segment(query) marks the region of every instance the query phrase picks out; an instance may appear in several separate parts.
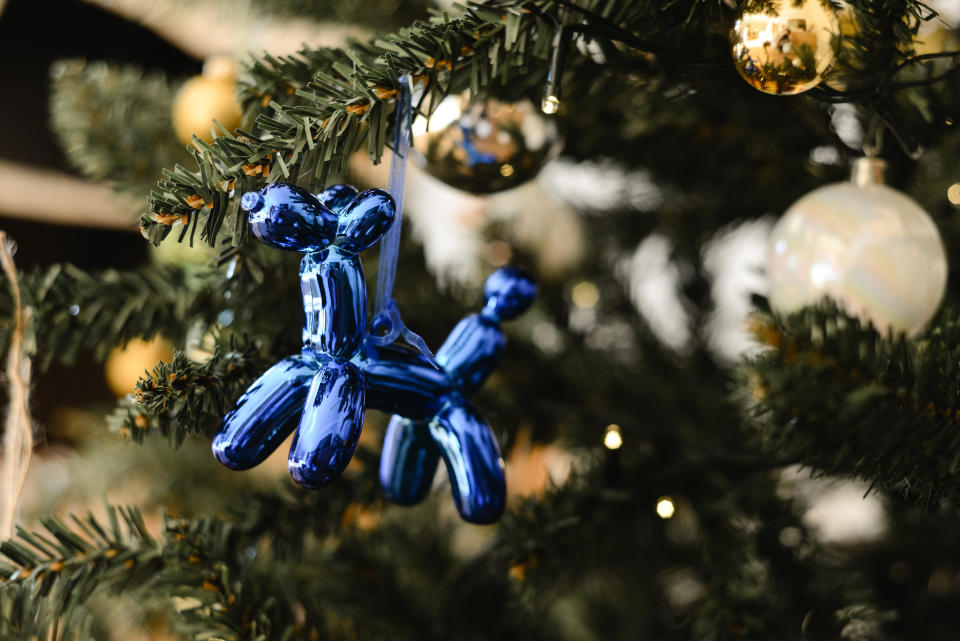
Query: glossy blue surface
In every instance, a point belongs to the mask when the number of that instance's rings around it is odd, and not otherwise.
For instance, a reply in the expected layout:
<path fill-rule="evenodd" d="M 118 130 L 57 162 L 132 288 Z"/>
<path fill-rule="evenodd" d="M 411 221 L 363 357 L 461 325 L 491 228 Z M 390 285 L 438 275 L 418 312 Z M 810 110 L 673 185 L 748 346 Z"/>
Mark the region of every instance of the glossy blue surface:
<path fill-rule="evenodd" d="M 233 469 L 242 470 L 251 468 L 265 460 L 296 427 L 299 421 L 317 365 L 313 359 L 299 355 L 286 358 L 272 366 L 252 384 L 238 401 L 235 407 L 224 419 L 222 428 L 213 440 L 212 449 L 215 456 L 221 463 Z"/>
<path fill-rule="evenodd" d="M 324 191 L 317 195 L 318 200 L 331 210 L 335 212 L 339 212 L 351 202 L 356 196 L 358 192 L 353 186 L 344 184 L 337 184 L 326 188 Z"/>
<path fill-rule="evenodd" d="M 335 244 L 345 252 L 357 253 L 368 248 L 380 239 L 394 221 L 394 200 L 387 192 L 377 189 L 372 189 L 361 193 L 342 209 Z"/>
<path fill-rule="evenodd" d="M 536 286 L 533 280 L 526 271 L 518 268 L 505 267 L 497 270 L 488 277 L 484 287 L 484 295 L 486 303 L 482 314 L 494 320 L 509 320 L 515 318 L 527 310 L 535 298 L 536 294 Z"/>
<path fill-rule="evenodd" d="M 396 345 L 380 346 L 370 340 L 366 340 L 361 350 L 351 359 L 363 370 L 367 389 L 367 402 L 369 407 L 419 420 L 428 420 L 436 413 L 445 398 L 454 388 L 451 380 L 444 370 L 438 369 L 421 353 Z"/>
<path fill-rule="evenodd" d="M 479 314 L 474 314 L 460 320 L 436 354 L 436 360 L 452 380 L 455 388 L 462 394 L 470 394 L 481 386 L 497 366 L 506 344 L 505 339 L 498 323 Z"/>
<path fill-rule="evenodd" d="M 433 481 L 440 457 L 440 453 L 433 440 L 428 423 L 394 415 L 391 419 L 383 444 L 382 458 L 393 462 L 392 466 L 380 466 L 380 483 L 389 500 L 402 505 L 410 505 L 418 503 L 428 495 Z"/>
<path fill-rule="evenodd" d="M 439 446 L 447 467 L 457 509 L 465 520 L 477 523 L 488 523 L 496 520 L 504 509 L 505 486 L 502 461 L 496 439 L 490 429 L 462 397 L 478 389 L 497 366 L 505 346 L 505 339 L 496 319 L 514 317 L 527 309 L 535 297 L 536 287 L 529 275 L 520 269 L 504 268 L 494 272 L 485 283 L 485 311 L 467 317 L 460 321 L 437 352 L 436 359 L 448 381 L 449 389 L 443 390 L 438 383 L 433 391 L 424 384 L 428 381 L 441 381 L 436 370 L 426 375 L 424 364 L 418 369 L 405 367 L 394 370 L 392 354 L 380 353 L 377 369 L 390 375 L 381 374 L 375 386 L 368 383 L 368 396 L 382 395 L 402 403 L 404 399 L 419 399 L 432 392 L 437 395 L 425 406 L 428 412 L 436 412 L 430 420 L 430 442 L 425 437 L 422 430 L 413 429 L 401 417 L 420 418 L 411 409 L 422 410 L 424 406 L 392 408 L 399 416 L 394 416 L 388 426 L 380 464 L 381 484 L 386 494 L 398 502 L 408 503 L 432 482 L 436 463 L 430 452 L 434 446 Z"/>
<path fill-rule="evenodd" d="M 305 317 L 303 336 L 304 345 L 322 353 L 348 357 L 358 350 L 366 329 L 366 291 L 362 266 L 357 256 L 344 253 L 335 246 L 319 254 L 306 254 L 301 261 L 300 275 Z"/>
<path fill-rule="evenodd" d="M 259 240 L 274 248 L 306 252 L 322 251 L 334 241 L 339 223 L 337 215 L 307 191 L 293 185 L 275 183 L 266 186 L 258 192 L 249 192 L 242 197 L 241 203 L 249 212 L 249 220 L 252 232 Z"/>
<path fill-rule="evenodd" d="M 288 465 L 291 476 L 301 486 L 315 489 L 323 487 L 339 476 L 350 462 L 360 437 L 365 407 L 363 378 L 359 369 L 349 361 L 332 357 L 322 367 L 313 378 L 300 423 L 291 445 L 288 461 Z"/>
<path fill-rule="evenodd" d="M 492 523 L 499 519 L 505 507 L 506 491 L 504 472 L 505 467 L 495 435 L 476 410 L 462 397 L 457 396 L 450 399 L 429 424 L 430 433 L 439 450 L 446 465 L 456 508 L 465 520 L 480 524 Z"/>
<path fill-rule="evenodd" d="M 316 197 L 295 186 L 277 183 L 243 196 L 254 234 L 271 246 L 304 252 L 300 273 L 304 304 L 303 352 L 275 364 L 248 389 L 225 419 L 213 443 L 214 455 L 226 466 L 244 470 L 264 460 L 292 430 L 296 429 L 289 456 L 289 471 L 296 482 L 307 488 L 321 488 L 342 474 L 357 447 L 366 407 L 392 412 L 381 457 L 380 481 L 389 499 L 409 505 L 425 498 L 441 457 L 447 468 L 457 509 L 465 520 L 477 523 L 497 521 L 505 506 L 504 465 L 494 433 L 464 397 L 479 387 L 496 367 L 506 343 L 498 321 L 515 317 L 531 305 L 536 289 L 531 279 L 518 269 L 499 269 L 486 281 L 484 310 L 460 321 L 433 360 L 423 353 L 395 344 L 382 345 L 366 332 L 366 288 L 358 253 L 375 243 L 394 221 L 394 200 L 380 189 L 357 193 L 352 187 L 337 184 Z"/>

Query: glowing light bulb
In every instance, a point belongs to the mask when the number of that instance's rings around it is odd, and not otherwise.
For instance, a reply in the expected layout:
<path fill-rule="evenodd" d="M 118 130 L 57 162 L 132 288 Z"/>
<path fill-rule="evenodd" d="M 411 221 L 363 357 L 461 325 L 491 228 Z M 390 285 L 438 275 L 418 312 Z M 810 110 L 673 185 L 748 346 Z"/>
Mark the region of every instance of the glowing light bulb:
<path fill-rule="evenodd" d="M 586 281 L 582 281 L 573 287 L 571 294 L 571 299 L 575 306 L 582 308 L 591 308 L 595 306 L 599 299 L 599 292 L 597 287 L 592 282 Z"/>
<path fill-rule="evenodd" d="M 675 506 L 672 499 L 668 496 L 665 496 L 658 499 L 656 506 L 656 513 L 663 519 L 671 519 L 675 512 Z"/>
<path fill-rule="evenodd" d="M 960 183 L 954 183 L 948 188 L 947 193 L 947 197 L 951 204 L 956 205 L 960 205 Z"/>
<path fill-rule="evenodd" d="M 560 99 L 555 95 L 550 94 L 544 97 L 541 104 L 542 112 L 548 115 L 553 115 L 559 112 L 560 106 Z"/>
<path fill-rule="evenodd" d="M 615 424 L 612 424 L 607 427 L 604 439 L 604 445 L 607 449 L 614 450 L 619 449 L 622 445 L 623 442 L 621 432 L 619 426 Z"/>

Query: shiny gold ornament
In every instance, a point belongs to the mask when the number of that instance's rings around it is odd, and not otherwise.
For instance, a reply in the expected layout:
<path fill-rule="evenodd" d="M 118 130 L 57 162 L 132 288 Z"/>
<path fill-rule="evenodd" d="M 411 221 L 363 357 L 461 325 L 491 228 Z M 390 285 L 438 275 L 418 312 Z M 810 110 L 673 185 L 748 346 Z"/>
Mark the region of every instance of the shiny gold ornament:
<path fill-rule="evenodd" d="M 913 48 L 916 55 L 936 54 L 957 49 L 960 39 L 955 31 L 944 27 L 939 21 L 929 21 L 922 24 L 919 32 L 913 42 Z"/>
<path fill-rule="evenodd" d="M 242 113 L 236 98 L 236 79 L 233 64 L 228 58 L 214 57 L 207 60 L 204 66 L 202 75 L 196 76 L 186 81 L 175 95 L 172 106 L 172 123 L 177 136 L 183 143 L 189 143 L 194 135 L 209 142 L 212 138 L 213 120 L 217 120 L 227 131 L 232 131 L 241 125 Z"/>
<path fill-rule="evenodd" d="M 542 116 L 532 104 L 526 101 L 512 104 L 493 99 L 479 100 L 472 103 L 464 96 L 448 97 L 439 104 L 428 122 L 421 117 L 413 124 L 415 162 L 433 176 L 454 187 L 476 194 L 488 194 L 516 187 L 535 177 L 544 165 L 558 151 L 559 137 L 555 122 Z"/>
<path fill-rule="evenodd" d="M 777 95 L 803 93 L 821 82 L 823 75 L 834 61 L 839 28 L 838 19 L 825 0 L 746 0 L 740 4 L 730 38 L 732 54 L 739 73 L 753 87 L 763 92 Z"/>
<path fill-rule="evenodd" d="M 839 64 L 823 79 L 823 84 L 830 88 L 840 91 L 844 91 L 857 86 L 864 76 L 860 68 L 859 57 L 856 45 L 857 40 L 861 34 L 861 28 L 856 13 L 848 6 L 837 13 L 837 17 L 839 28 L 839 35 L 836 40 L 835 53 L 835 61 Z"/>

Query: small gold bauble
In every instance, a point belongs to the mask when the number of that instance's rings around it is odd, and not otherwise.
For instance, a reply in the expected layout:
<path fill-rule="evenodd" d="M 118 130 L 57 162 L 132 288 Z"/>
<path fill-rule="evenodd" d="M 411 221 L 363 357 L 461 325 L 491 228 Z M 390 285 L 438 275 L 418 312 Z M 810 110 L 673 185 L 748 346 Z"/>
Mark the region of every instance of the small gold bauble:
<path fill-rule="evenodd" d="M 472 103 L 465 96 L 449 97 L 440 103 L 429 120 L 419 119 L 414 123 L 414 160 L 431 175 L 452 186 L 475 194 L 488 194 L 516 187 L 532 179 L 555 154 L 560 143 L 555 123 L 541 115 L 531 102 L 505 103 L 494 99 L 478 100 Z"/>
<path fill-rule="evenodd" d="M 746 0 L 740 4 L 730 38 L 732 55 L 739 73 L 753 87 L 766 93 L 778 95 L 799 93 L 809 90 L 821 82 L 823 75 L 834 61 L 839 28 L 838 19 L 825 0 Z"/>
<path fill-rule="evenodd" d="M 150 370 L 161 360 L 169 360 L 173 355 L 171 343 L 162 337 L 158 336 L 148 341 L 134 339 L 130 341 L 122 348 L 114 348 L 106 359 L 105 368 L 105 374 L 108 385 L 115 395 L 121 397 L 132 392 L 138 379 L 145 375 L 145 371 Z"/>
<path fill-rule="evenodd" d="M 227 131 L 232 131 L 241 125 L 242 113 L 236 98 L 236 80 L 231 62 L 221 57 L 213 57 L 205 63 L 203 73 L 186 81 L 175 95 L 172 106 L 172 120 L 175 133 L 182 142 L 189 143 L 194 135 L 208 142 L 212 140 L 213 120 L 217 120 Z"/>

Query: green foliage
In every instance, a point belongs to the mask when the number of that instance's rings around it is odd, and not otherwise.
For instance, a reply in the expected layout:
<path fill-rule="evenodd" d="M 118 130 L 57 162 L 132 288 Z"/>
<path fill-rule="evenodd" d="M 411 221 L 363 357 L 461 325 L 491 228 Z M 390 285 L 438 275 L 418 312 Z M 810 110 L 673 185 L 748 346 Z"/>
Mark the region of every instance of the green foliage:
<path fill-rule="evenodd" d="M 55 62 L 53 66 L 50 107 L 52 128 L 62 145 L 69 161 L 82 173 L 91 179 L 108 181 L 119 188 L 139 196 L 145 196 L 165 164 L 188 161 L 189 155 L 173 134 L 171 119 L 171 102 L 179 84 L 160 73 L 148 73 L 136 66 L 112 66 L 105 63 L 72 59 Z"/>
<path fill-rule="evenodd" d="M 757 418 L 756 434 L 765 450 L 789 457 L 820 472 L 863 478 L 876 487 L 900 493 L 924 507 L 936 507 L 945 499 L 953 504 L 960 498 L 960 433 L 957 428 L 960 416 L 960 324 L 955 319 L 942 323 L 915 340 L 881 333 L 827 304 L 779 319 L 766 318 L 757 333 L 774 348 L 751 360 L 745 370 L 745 389 L 752 390 Z"/>
<path fill-rule="evenodd" d="M 176 352 L 171 363 L 160 362 L 147 376 L 139 379 L 131 396 L 121 401 L 110 420 L 112 427 L 140 442 L 155 429 L 178 446 L 188 434 L 211 434 L 248 385 L 265 369 L 265 364 L 251 344 L 234 342 L 226 352 L 219 349 L 212 358 L 203 363 L 192 362 L 183 352 Z"/>
<path fill-rule="evenodd" d="M 722 41 L 712 33 L 721 17 L 709 2 L 673 3 L 666 12 L 641 2 L 615 5 L 597 1 L 578 6 L 544 0 L 532 2 L 513 0 L 492 4 L 468 3 L 459 18 L 440 13 L 431 20 L 366 43 L 352 43 L 350 48 L 305 50 L 294 56 L 253 60 L 243 95 L 248 114 L 263 107 L 253 131 L 226 132 L 211 144 L 195 141 L 197 171 L 181 166 L 165 173 L 150 201 L 151 214 L 142 219 L 145 236 L 158 243 L 170 232 L 171 221 L 186 220 L 178 238 L 193 241 L 199 228 L 200 239 L 214 246 L 222 229 L 232 229 L 232 243 L 241 244 L 246 239 L 245 218 L 238 215 L 237 194 L 262 186 L 268 179 L 304 183 L 314 190 L 324 184 L 331 171 L 343 174 L 349 155 L 365 145 L 370 158 L 378 163 L 391 136 L 394 91 L 400 75 L 406 73 L 426 83 L 427 100 L 419 106 L 426 114 L 447 94 L 468 90 L 473 94 L 490 93 L 508 85 L 516 95 L 543 83 L 554 29 L 575 14 L 601 31 L 589 36 L 617 57 L 607 63 L 607 70 L 623 67 L 637 69 L 637 61 L 616 53 L 611 42 L 649 36 L 660 38 L 649 45 L 667 60 L 694 34 L 701 38 L 694 50 L 719 52 Z M 872 6 L 857 6 L 858 19 L 863 18 L 859 55 L 877 75 L 871 77 L 876 84 L 904 58 L 925 6 L 918 2 L 906 0 L 877 13 Z M 564 94 L 571 112 L 584 114 L 594 76 L 584 71 L 591 64 L 579 58 L 568 70 Z M 864 101 L 873 96 L 854 91 L 841 95 L 827 92 L 831 99 Z M 891 106 L 884 103 L 881 113 L 889 120 Z M 619 84 L 619 91 L 636 89 Z M 190 203 L 203 202 L 197 210 Z"/>
<path fill-rule="evenodd" d="M 778 638 L 794 629 L 806 608 L 838 609 L 855 590 L 855 578 L 819 568 L 814 541 L 804 540 L 805 554 L 798 557 L 775 542 L 782 527 L 800 527 L 788 503 L 756 501 L 769 495 L 767 483 L 751 471 L 738 480 L 724 510 L 701 511 L 699 524 L 687 521 L 672 529 L 650 509 L 651 492 L 636 484 L 653 480 L 652 471 L 624 464 L 621 487 L 610 486 L 609 465 L 596 458 L 562 487 L 552 488 L 541 499 L 524 501 L 489 540 L 465 558 L 454 549 L 451 522 L 437 516 L 435 501 L 417 510 L 383 509 L 376 497 L 374 474 L 348 474 L 324 492 L 272 492 L 235 497 L 239 519 L 165 518 L 161 539 L 146 535 L 137 510 L 116 510 L 108 508 L 109 527 L 90 517 L 67 524 L 45 520 L 46 534 L 23 532 L 0 549 L 15 565 L 4 572 L 9 584 L 51 599 L 51 616 L 75 616 L 93 594 L 120 591 L 143 602 L 158 604 L 179 597 L 172 615 L 175 628 L 191 638 L 256 639 L 336 638 L 348 632 L 359 639 L 401 639 L 556 639 L 571 616 L 556 609 L 574 596 L 595 610 L 579 615 L 607 639 L 626 639 L 628 631 L 647 630 L 664 640 L 688 638 L 670 618 L 683 616 L 702 639 L 723 639 L 733 623 L 749 638 Z M 687 604 L 668 603 L 664 592 L 677 576 L 688 576 L 702 590 Z M 658 602 L 662 610 L 623 608 L 623 600 L 611 597 L 610 588 Z M 762 512 L 764 519 L 748 530 L 736 524 Z"/>
<path fill-rule="evenodd" d="M 51 599 L 39 595 L 28 586 L 17 583 L 5 583 L 0 580 L 0 641 L 21 641 L 27 639 L 47 639 L 51 641 L 91 641 L 95 638 L 91 633 L 91 616 L 81 607 L 73 608 L 68 615 L 62 618 L 57 615 Z"/>
<path fill-rule="evenodd" d="M 191 271 L 154 266 L 129 271 L 107 270 L 97 273 L 87 273 L 71 265 L 54 265 L 45 269 L 37 269 L 22 275 L 20 285 L 24 304 L 33 309 L 32 319 L 39 358 L 44 365 L 55 359 L 69 363 L 85 352 L 92 351 L 97 358 L 103 359 L 111 349 L 136 337 L 149 338 L 159 333 L 172 337 L 181 337 L 184 330 L 180 319 L 204 312 L 204 301 L 198 300 L 191 288 Z M 0 329 L 0 339 L 5 347 L 12 329 L 10 290 L 5 286 L 0 294 L 0 307 L 4 321 Z"/>
<path fill-rule="evenodd" d="M 23 586 L 29 588 L 31 594 L 45 598 L 48 602 L 41 612 L 52 618 L 75 613 L 96 589 L 106 585 L 117 590 L 135 589 L 147 584 L 154 579 L 162 564 L 158 544 L 148 533 L 140 512 L 134 508 L 117 508 L 107 506 L 107 526 L 90 514 L 83 518 L 72 517 L 71 527 L 54 518 L 44 519 L 45 532 L 28 532 L 18 528 L 18 538 L 0 542 L 0 553 L 15 564 L 13 571 L 4 571 L 4 578 L 8 586 Z"/>
<path fill-rule="evenodd" d="M 223 312 L 228 311 L 230 329 L 259 343 L 265 351 L 283 357 L 299 346 L 300 315 L 287 312 L 300 304 L 299 286 L 296 276 L 296 256 L 253 246 L 241 254 L 235 252 L 224 257 L 221 265 L 184 265 L 176 267 L 152 263 L 136 269 L 87 272 L 69 264 L 57 264 L 21 274 L 20 282 L 23 304 L 32 308 L 35 348 L 42 367 L 54 360 L 70 364 L 82 354 L 90 352 L 98 359 L 104 359 L 112 348 L 123 345 L 133 338 L 150 338 L 159 334 L 182 346 L 191 325 L 212 329 Z M 0 345 L 5 351 L 12 326 L 12 303 L 8 283 L 0 285 Z M 221 342 L 224 348 L 231 349 L 229 330 L 223 330 Z M 260 295 L 268 286 L 272 296 Z"/>
<path fill-rule="evenodd" d="M 454 19 L 444 14 L 428 24 L 419 23 L 397 36 L 388 36 L 368 45 L 355 45 L 346 51 L 326 49 L 304 54 L 311 62 L 312 82 L 299 89 L 287 84 L 301 102 L 286 108 L 271 100 L 270 109 L 256 120 L 257 133 L 239 132 L 237 137 L 225 132 L 210 145 L 197 140 L 195 156 L 200 172 L 192 172 L 181 166 L 167 172 L 150 199 L 153 217 L 141 221 L 147 235 L 157 243 L 169 230 L 162 222 L 187 217 L 181 240 L 189 230 L 191 242 L 199 226 L 201 239 L 214 246 L 224 224 L 233 229 L 234 244 L 245 239 L 245 218 L 237 215 L 238 200 L 229 196 L 261 187 L 268 171 L 272 180 L 304 181 L 315 189 L 324 183 L 330 171 L 344 173 L 349 155 L 365 143 L 370 157 L 378 162 L 389 138 L 390 118 L 395 109 L 394 95 L 400 73 L 424 76 L 435 106 L 437 98 L 472 85 L 474 91 L 496 79 L 505 84 L 511 77 L 527 75 L 535 63 L 543 64 L 549 55 L 549 26 L 519 8 L 496 10 L 472 4 L 464 17 Z M 270 67 L 255 62 L 251 72 L 255 78 L 270 74 Z M 187 202 L 198 196 L 211 208 L 195 210 Z M 300 64 L 287 62 L 283 68 Z"/>

